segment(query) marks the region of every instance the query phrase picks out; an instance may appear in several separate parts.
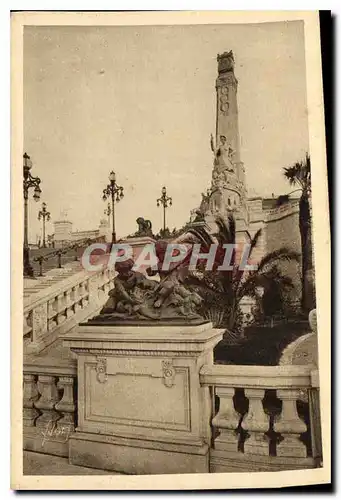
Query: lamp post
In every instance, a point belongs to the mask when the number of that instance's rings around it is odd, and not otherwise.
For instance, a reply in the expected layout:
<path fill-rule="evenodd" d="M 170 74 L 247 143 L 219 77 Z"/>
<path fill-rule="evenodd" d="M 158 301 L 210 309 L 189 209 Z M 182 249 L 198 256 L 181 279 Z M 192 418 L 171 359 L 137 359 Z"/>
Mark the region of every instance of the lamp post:
<path fill-rule="evenodd" d="M 115 219 L 115 202 L 119 202 L 124 196 L 123 191 L 123 187 L 118 185 L 116 182 L 116 175 L 114 171 L 110 171 L 109 178 L 110 183 L 107 186 L 103 191 L 103 201 L 105 201 L 111 197 L 111 201 L 112 207 L 111 205 L 112 221 L 112 244 L 116 243 Z"/>
<path fill-rule="evenodd" d="M 24 276 L 27 277 L 34 277 L 33 269 L 30 263 L 29 253 L 28 236 L 28 199 L 29 189 L 34 187 L 34 192 L 33 197 L 35 201 L 39 201 L 41 192 L 40 185 L 41 181 L 39 177 L 33 177 L 30 172 L 32 167 L 32 163 L 30 157 L 27 153 L 24 153 L 23 158 L 23 184 L 24 206 L 24 233 L 23 254 Z"/>
<path fill-rule="evenodd" d="M 157 205 L 159 208 L 160 204 L 163 206 L 163 231 L 165 235 L 166 227 L 166 208 L 168 208 L 168 206 L 172 206 L 172 198 L 168 196 L 167 195 L 166 187 L 164 186 L 162 189 L 161 194 L 162 192 L 161 197 L 156 200 L 157 201 Z"/>
<path fill-rule="evenodd" d="M 111 208 L 110 203 L 108 203 L 107 209 L 104 210 L 104 214 L 108 216 L 108 223 L 110 226 L 110 222 Z"/>
<path fill-rule="evenodd" d="M 43 202 L 42 205 L 42 210 L 39 211 L 38 216 L 38 220 L 44 219 L 43 220 L 43 248 L 46 248 L 45 229 L 45 224 L 47 223 L 45 222 L 50 220 L 50 212 L 47 211 L 47 206 L 45 202 Z"/>

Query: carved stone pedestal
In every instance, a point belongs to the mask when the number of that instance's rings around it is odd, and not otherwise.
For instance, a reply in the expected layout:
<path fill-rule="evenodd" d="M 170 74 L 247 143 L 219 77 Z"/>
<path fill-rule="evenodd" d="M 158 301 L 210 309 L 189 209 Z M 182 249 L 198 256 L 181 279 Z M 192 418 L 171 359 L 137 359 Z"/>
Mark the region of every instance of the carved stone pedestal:
<path fill-rule="evenodd" d="M 79 326 L 77 330 L 67 335 L 64 342 L 78 356 L 78 426 L 69 441 L 70 449 L 69 460 L 73 464 L 134 474 L 155 474 L 209 472 L 210 421 L 211 407 L 209 388 L 200 386 L 199 372 L 202 365 L 213 362 L 213 348 L 222 339 L 222 330 L 214 330 L 210 322 L 197 326 Z"/>

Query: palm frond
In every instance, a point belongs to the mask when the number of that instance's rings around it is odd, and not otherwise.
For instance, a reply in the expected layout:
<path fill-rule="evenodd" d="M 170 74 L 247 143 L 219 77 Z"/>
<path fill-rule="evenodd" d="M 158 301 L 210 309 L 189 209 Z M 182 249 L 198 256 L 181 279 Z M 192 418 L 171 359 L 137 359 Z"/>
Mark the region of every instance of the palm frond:
<path fill-rule="evenodd" d="M 209 320 L 213 325 L 214 328 L 218 328 L 222 326 L 224 323 L 225 315 L 225 311 L 221 309 L 215 308 L 210 308 L 205 311 L 204 312 L 204 317 Z"/>
<path fill-rule="evenodd" d="M 266 266 L 271 265 L 279 261 L 284 261 L 288 262 L 290 261 L 294 261 L 298 262 L 300 259 L 300 254 L 297 252 L 290 249 L 286 247 L 282 247 L 278 249 L 268 253 L 261 259 L 258 265 L 258 272 L 262 271 Z"/>
<path fill-rule="evenodd" d="M 279 262 L 299 261 L 300 255 L 289 248 L 283 247 L 265 255 L 258 264 L 257 270 L 244 272 L 235 262 L 235 251 L 232 256 L 232 270 L 218 270 L 224 256 L 223 245 L 236 243 L 236 226 L 234 218 L 230 216 L 227 220 L 220 217 L 215 218 L 217 232 L 211 235 L 204 226 L 190 227 L 185 235 L 181 237 L 182 243 L 201 243 L 201 252 L 208 252 L 210 246 L 218 242 L 215 264 L 211 271 L 206 271 L 204 267 L 199 265 L 195 271 L 189 271 L 184 283 L 198 293 L 202 298 L 201 314 L 208 318 L 216 326 L 234 328 L 236 324 L 236 312 L 239 307 L 240 300 L 245 296 L 258 298 L 257 289 L 260 285 L 269 291 L 273 287 L 282 290 L 293 286 L 291 278 L 283 274 L 278 266 Z M 257 247 L 263 231 L 259 229 L 250 241 L 250 254 Z M 288 177 L 292 178 L 292 182 L 298 182 L 293 178 L 299 178 L 299 163 L 288 169 Z"/>
<path fill-rule="evenodd" d="M 222 278 L 221 279 L 220 273 L 208 272 L 201 272 L 203 273 L 198 272 L 192 273 L 194 272 L 189 272 L 186 278 L 186 285 L 191 287 L 195 287 L 202 290 L 208 290 L 213 293 L 224 293 L 225 291 Z"/>
<path fill-rule="evenodd" d="M 294 287 L 293 282 L 290 276 L 284 275 L 277 266 L 278 265 L 273 265 L 270 269 L 264 272 L 254 271 L 247 276 L 241 283 L 238 292 L 238 300 L 241 300 L 244 296 L 248 296 L 253 298 L 257 297 L 257 287 L 261 287 L 266 290 L 270 288 L 275 285 L 278 289 L 292 288 Z"/>
<path fill-rule="evenodd" d="M 295 185 L 300 184 L 300 175 L 301 165 L 298 163 L 296 163 L 292 166 L 288 167 L 284 167 L 284 175 L 287 179 L 289 181 L 290 185 Z"/>
<path fill-rule="evenodd" d="M 262 229 L 261 228 L 257 230 L 257 231 L 251 240 L 250 245 L 250 255 L 251 257 L 252 250 L 256 247 L 258 243 L 262 233 Z"/>
<path fill-rule="evenodd" d="M 310 189 L 310 171 L 311 173 L 310 156 L 306 152 L 305 159 L 294 163 L 293 165 L 288 167 L 284 167 L 284 175 L 287 179 L 291 185 L 298 185 L 305 191 Z"/>
<path fill-rule="evenodd" d="M 263 286 L 263 280 L 261 274 L 256 272 L 252 272 L 247 275 L 240 283 L 238 287 L 236 297 L 239 302 L 243 297 L 247 296 L 253 298 L 257 296 L 256 290 L 258 286 Z"/>
<path fill-rule="evenodd" d="M 231 214 L 226 222 L 221 216 L 215 217 L 215 222 L 218 227 L 218 231 L 215 235 L 218 241 L 221 245 L 226 244 L 235 244 L 236 229 L 235 220 Z"/>
<path fill-rule="evenodd" d="M 261 274 L 263 281 L 263 285 L 266 289 L 274 285 L 275 285 L 279 288 L 292 288 L 294 287 L 292 278 L 288 275 L 284 275 L 277 265 L 275 264 L 268 270 L 262 273 Z"/>
<path fill-rule="evenodd" d="M 201 243 L 204 247 L 208 247 L 214 243 L 214 239 L 212 237 L 205 228 L 206 227 L 197 226 L 199 227 L 190 227 L 187 232 L 187 234 L 191 235 L 196 239 L 198 243 Z"/>

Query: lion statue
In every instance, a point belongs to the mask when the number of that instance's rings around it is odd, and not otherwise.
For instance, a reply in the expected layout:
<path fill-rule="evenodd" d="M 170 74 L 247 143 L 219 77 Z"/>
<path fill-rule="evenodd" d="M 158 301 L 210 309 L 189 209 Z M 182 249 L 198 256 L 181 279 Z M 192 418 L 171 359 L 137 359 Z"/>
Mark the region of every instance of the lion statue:
<path fill-rule="evenodd" d="M 134 237 L 143 236 L 153 236 L 152 229 L 152 224 L 150 220 L 144 219 L 143 217 L 139 217 L 135 220 L 138 225 L 138 230 L 134 235 Z"/>

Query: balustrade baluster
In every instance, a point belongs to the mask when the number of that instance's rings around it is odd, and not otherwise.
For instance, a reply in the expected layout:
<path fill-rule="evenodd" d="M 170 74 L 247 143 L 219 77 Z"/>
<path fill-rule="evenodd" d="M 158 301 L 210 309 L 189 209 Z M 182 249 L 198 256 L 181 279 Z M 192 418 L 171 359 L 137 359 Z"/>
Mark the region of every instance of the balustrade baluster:
<path fill-rule="evenodd" d="M 233 397 L 235 390 L 234 388 L 222 387 L 216 387 L 216 394 L 220 399 L 220 404 L 219 411 L 212 421 L 213 426 L 217 427 L 221 434 L 215 439 L 214 444 L 215 449 L 227 451 L 238 451 L 238 442 L 239 436 L 236 430 L 238 426 L 240 417 L 234 407 Z"/>
<path fill-rule="evenodd" d="M 318 370 L 311 371 L 311 379 L 312 387 L 308 390 L 309 412 L 310 426 L 310 430 L 312 450 L 312 455 L 316 462 L 317 466 L 320 466 L 322 461 L 322 443 L 321 422 L 320 405 L 319 382 L 319 375 Z"/>
<path fill-rule="evenodd" d="M 35 341 L 46 333 L 48 326 L 48 317 L 47 302 L 37 306 L 33 308 L 32 313 L 32 329 L 33 341 Z"/>
<path fill-rule="evenodd" d="M 78 286 L 78 290 L 79 304 L 81 308 L 83 308 L 83 304 L 84 288 L 83 283 L 79 283 Z"/>
<path fill-rule="evenodd" d="M 79 296 L 81 300 L 85 294 L 84 282 L 80 282 L 78 286 L 79 286 Z"/>
<path fill-rule="evenodd" d="M 34 402 L 35 403 L 39 397 L 39 393 L 37 387 L 36 376 L 31 374 L 24 374 L 23 379 L 23 426 L 33 426 L 36 419 L 40 414 L 34 406 Z"/>
<path fill-rule="evenodd" d="M 321 427 L 320 406 L 319 389 L 314 388 L 309 391 L 309 405 L 310 425 L 310 429 L 312 449 L 312 455 L 319 467 L 322 459 L 322 440 Z"/>
<path fill-rule="evenodd" d="M 102 302 L 104 302 L 106 300 L 107 296 L 107 294 L 104 289 L 104 285 L 102 288 L 98 288 L 97 295 L 98 300 Z"/>
<path fill-rule="evenodd" d="M 23 320 L 23 331 L 24 337 L 30 335 L 31 333 L 30 338 L 32 341 L 32 311 L 28 311 L 30 312 L 24 313 Z"/>
<path fill-rule="evenodd" d="M 257 455 L 269 455 L 269 442 L 268 438 L 265 434 L 269 429 L 269 418 L 264 411 L 262 401 L 264 397 L 265 391 L 264 389 L 253 388 L 245 389 L 245 395 L 249 400 L 249 409 L 246 418 L 243 419 L 242 425 L 243 429 L 247 431 L 249 435 L 244 444 L 244 452 L 247 453 Z"/>
<path fill-rule="evenodd" d="M 292 457 L 307 457 L 307 452 L 306 447 L 303 442 L 299 439 L 301 434 L 305 432 L 307 428 L 305 423 L 298 416 L 296 403 L 300 392 L 298 389 L 288 389 L 284 390 L 277 390 L 277 397 L 282 400 L 283 405 L 281 414 L 274 424 L 274 430 L 282 434 L 283 439 L 277 446 L 277 456 Z"/>
<path fill-rule="evenodd" d="M 65 310 L 65 298 L 64 293 L 60 293 L 56 298 L 57 312 L 58 312 L 57 317 L 57 321 L 58 325 L 62 324 L 66 319 Z"/>
<path fill-rule="evenodd" d="M 75 417 L 74 388 L 74 379 L 71 377 L 63 376 L 59 378 L 57 386 L 64 390 L 62 399 L 55 405 L 55 409 L 63 414 L 62 418 L 57 422 L 57 428 L 59 431 L 67 434 L 74 431 L 75 425 Z"/>
<path fill-rule="evenodd" d="M 100 286 L 103 282 L 103 272 L 98 276 L 93 276 L 88 282 L 87 291 L 88 289 L 88 300 L 94 303 L 98 301 L 100 293 L 100 289 L 99 291 Z"/>
<path fill-rule="evenodd" d="M 56 385 L 56 381 L 54 376 L 42 375 L 38 375 L 38 389 L 41 395 L 40 399 L 34 403 L 35 408 L 39 409 L 43 414 L 37 418 L 36 423 L 36 427 L 44 428 L 47 427 L 52 430 L 56 422 L 59 418 L 59 414 L 55 410 L 55 405 L 58 401 L 58 391 Z"/>
<path fill-rule="evenodd" d="M 48 330 L 50 331 L 54 329 L 57 325 L 57 315 L 56 304 L 56 300 L 54 297 L 53 299 L 48 301 Z"/>
<path fill-rule="evenodd" d="M 82 283 L 82 307 L 84 308 L 88 306 L 89 302 L 89 286 L 88 281 L 86 281 Z"/>
<path fill-rule="evenodd" d="M 68 290 L 64 292 L 65 311 L 65 315 L 67 319 L 68 318 L 71 317 L 74 313 L 74 311 L 72 309 L 72 307 L 71 290 Z"/>
<path fill-rule="evenodd" d="M 79 287 L 77 286 L 73 286 L 71 292 L 71 300 L 73 305 L 73 309 L 76 314 L 81 308 L 79 301 L 80 297 L 79 296 Z"/>

